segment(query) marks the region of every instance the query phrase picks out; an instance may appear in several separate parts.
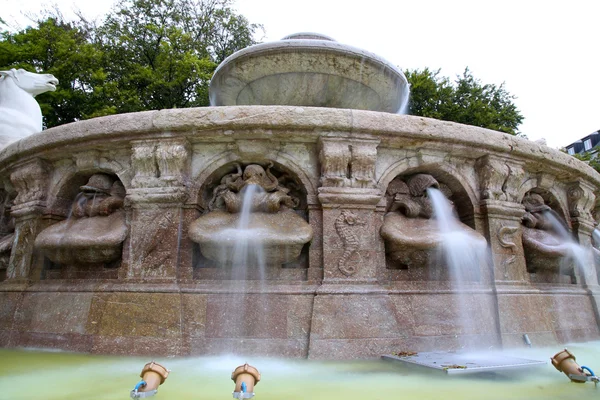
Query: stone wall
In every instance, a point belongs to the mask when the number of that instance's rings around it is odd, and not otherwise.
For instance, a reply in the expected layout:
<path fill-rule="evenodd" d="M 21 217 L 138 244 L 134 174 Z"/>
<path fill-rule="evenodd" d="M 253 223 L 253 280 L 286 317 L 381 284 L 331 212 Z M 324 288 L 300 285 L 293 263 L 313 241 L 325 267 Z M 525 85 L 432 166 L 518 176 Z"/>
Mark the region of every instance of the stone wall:
<path fill-rule="evenodd" d="M 7 347 L 46 347 L 97 353 L 177 355 L 214 354 L 229 351 L 276 356 L 322 358 L 366 358 L 401 350 L 457 349 L 471 342 L 485 348 L 522 346 L 525 332 L 536 345 L 600 338 L 598 304 L 600 293 L 596 268 L 550 279 L 528 269 L 522 240 L 523 198 L 529 193 L 540 193 L 582 245 L 590 247 L 600 177 L 592 168 L 564 154 L 519 138 L 479 128 L 418 117 L 363 111 L 315 108 L 248 106 L 154 111 L 100 118 L 53 128 L 17 142 L 0 152 L 0 183 L 8 219 L 0 227 L 10 246 L 0 248 L 7 262 L 0 275 L 0 345 Z M 188 236 L 190 224 L 209 209 L 207 194 L 236 163 L 265 165 L 292 175 L 303 196 L 299 213 L 311 227 L 314 235 L 299 259 L 290 265 L 270 266 L 264 285 L 250 279 L 241 291 L 217 265 L 203 261 L 197 245 Z M 380 233 L 386 211 L 386 190 L 394 178 L 428 173 L 450 191 L 462 222 L 488 239 L 492 260 L 481 268 L 479 279 L 459 289 L 466 294 L 466 308 L 479 324 L 465 331 L 457 322 L 458 290 L 443 277 L 432 280 L 427 268 L 390 269 L 385 242 Z M 119 263 L 109 265 L 78 265 L 70 269 L 53 264 L 34 244 L 41 231 L 66 220 L 79 187 L 97 173 L 110 175 L 125 187 L 124 210 L 128 233 Z M 243 301 L 243 314 L 235 306 Z"/>

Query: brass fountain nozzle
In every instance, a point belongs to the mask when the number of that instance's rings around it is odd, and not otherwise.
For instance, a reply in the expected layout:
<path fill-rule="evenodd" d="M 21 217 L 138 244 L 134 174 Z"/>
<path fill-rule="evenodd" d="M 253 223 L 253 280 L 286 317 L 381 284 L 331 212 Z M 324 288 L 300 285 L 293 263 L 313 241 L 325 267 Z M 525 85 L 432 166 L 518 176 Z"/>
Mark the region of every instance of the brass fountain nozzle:
<path fill-rule="evenodd" d="M 560 372 L 564 373 L 572 382 L 583 383 L 590 381 L 597 383 L 598 379 L 589 368 L 584 366 L 582 367 L 577 364 L 575 356 L 565 348 L 565 349 L 554 355 L 551 359 L 552 365 Z"/>
<path fill-rule="evenodd" d="M 237 367 L 231 374 L 231 378 L 235 383 L 235 388 L 233 394 L 233 398 L 241 399 L 245 399 L 254 397 L 254 386 L 260 381 L 261 377 L 260 373 L 256 368 L 246 363 L 245 364 Z"/>
<path fill-rule="evenodd" d="M 133 399 L 143 398 L 152 396 L 156 394 L 160 385 L 164 383 L 169 374 L 170 371 L 163 366 L 153 361 L 144 366 L 140 374 L 141 380 L 130 393 L 130 397 Z"/>

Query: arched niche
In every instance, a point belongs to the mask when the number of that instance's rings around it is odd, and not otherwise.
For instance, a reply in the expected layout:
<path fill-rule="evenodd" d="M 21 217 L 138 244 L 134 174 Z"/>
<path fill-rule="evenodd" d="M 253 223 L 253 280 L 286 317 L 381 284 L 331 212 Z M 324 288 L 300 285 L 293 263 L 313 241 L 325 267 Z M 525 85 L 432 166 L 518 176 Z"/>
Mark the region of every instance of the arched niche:
<path fill-rule="evenodd" d="M 244 171 L 247 166 L 255 164 L 267 169 L 277 178 L 281 185 L 288 189 L 290 195 L 298 199 L 299 203 L 295 210 L 305 218 L 307 218 L 308 201 L 307 199 L 309 189 L 313 189 L 311 184 L 307 189 L 306 180 L 302 180 L 297 170 L 292 169 L 285 165 L 277 161 L 264 160 L 256 161 L 237 161 L 232 161 L 213 169 L 211 173 L 202 181 L 197 194 L 197 203 L 203 212 L 208 212 L 211 207 L 211 200 L 213 200 L 214 192 L 217 187 L 225 183 L 224 179 L 229 176 L 238 172 L 238 170 Z"/>
<path fill-rule="evenodd" d="M 556 192 L 536 186 L 525 192 L 521 200 L 525 208 L 526 212 L 523 218 L 522 234 L 523 248 L 525 256 L 526 266 L 531 282 L 538 283 L 576 283 L 578 250 L 576 243 L 570 232 L 570 221 L 566 217 L 565 210 L 560 203 Z"/>
<path fill-rule="evenodd" d="M 469 193 L 468 187 L 463 184 L 464 180 L 452 170 L 441 168 L 437 165 L 408 168 L 390 180 L 386 188 L 386 213 L 380 233 L 385 243 L 387 275 L 389 280 L 425 280 L 444 281 L 457 279 L 461 281 L 479 282 L 487 263 L 487 242 L 482 234 L 476 231 L 474 213 L 473 192 Z M 447 232 L 442 231 L 435 214 L 433 198 L 429 196 L 428 188 L 437 188 L 452 204 L 453 211 L 461 221 L 450 224 L 453 236 L 462 238 L 460 245 L 447 243 Z M 454 255 L 458 248 L 462 250 L 464 245 L 465 266 L 456 264 Z"/>
<path fill-rule="evenodd" d="M 468 185 L 469 180 L 463 176 L 457 169 L 450 165 L 444 164 L 433 164 L 423 165 L 401 169 L 401 165 L 407 166 L 408 162 L 406 161 L 389 169 L 386 174 L 380 180 L 382 187 L 387 191 L 388 186 L 393 180 L 398 179 L 405 181 L 416 174 L 427 174 L 432 176 L 440 183 L 440 187 L 444 193 L 453 203 L 457 214 L 460 220 L 472 228 L 476 230 L 474 215 L 479 213 L 477 193 L 472 187 Z"/>
<path fill-rule="evenodd" d="M 55 186 L 50 207 L 46 213 L 53 215 L 60 215 L 67 217 L 44 228 L 36 238 L 34 247 L 43 257 L 42 279 L 116 279 L 122 260 L 123 247 L 129 231 L 124 205 L 125 189 L 117 174 L 96 171 L 96 172 L 75 173 L 60 181 L 60 185 Z"/>
<path fill-rule="evenodd" d="M 228 262 L 220 262 L 203 252 L 209 251 L 203 245 L 213 249 L 214 245 L 210 238 L 208 244 L 197 238 L 194 232 L 202 232 L 195 229 L 195 224 L 213 214 L 227 210 L 223 202 L 219 202 L 219 194 L 228 190 L 239 192 L 235 184 L 243 180 L 246 172 L 250 169 L 262 169 L 276 187 L 272 193 L 283 191 L 296 202 L 292 205 L 286 204 L 283 208 L 289 212 L 296 214 L 295 218 L 300 219 L 303 226 L 309 226 L 308 219 L 308 201 L 309 193 L 314 191 L 313 187 L 299 168 L 295 169 L 281 162 L 281 158 L 274 160 L 263 159 L 233 160 L 228 157 L 224 157 L 229 161 L 221 165 L 211 165 L 209 174 L 204 171 L 198 175 L 205 178 L 197 184 L 196 202 L 200 210 L 200 217 L 190 225 L 188 233 L 190 238 L 194 244 L 192 257 L 193 273 L 194 279 L 215 279 L 219 280 L 238 279 L 258 279 L 253 270 L 249 269 L 249 275 L 242 278 L 235 277 Z M 301 280 L 306 280 L 306 269 L 308 265 L 308 251 L 310 241 L 301 246 L 300 255 L 290 261 L 274 262 L 267 265 L 266 279 Z M 265 249 L 266 260 L 272 259 L 268 249 Z M 271 226 L 287 224 L 279 221 Z"/>

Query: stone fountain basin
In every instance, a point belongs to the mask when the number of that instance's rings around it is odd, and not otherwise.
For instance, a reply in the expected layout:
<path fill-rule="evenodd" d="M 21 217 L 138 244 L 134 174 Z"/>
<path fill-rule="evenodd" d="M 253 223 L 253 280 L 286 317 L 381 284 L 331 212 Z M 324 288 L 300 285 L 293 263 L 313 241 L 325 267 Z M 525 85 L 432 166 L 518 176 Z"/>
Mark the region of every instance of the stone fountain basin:
<path fill-rule="evenodd" d="M 436 219 L 413 218 L 409 218 L 399 213 L 387 213 L 384 218 L 384 222 L 381 229 L 381 235 L 384 239 L 386 243 L 386 252 L 392 260 L 402 263 L 405 267 L 416 266 L 426 266 L 438 256 L 438 251 L 442 243 L 442 239 Z M 487 246 L 487 242 L 481 234 L 459 221 L 459 227 L 462 228 L 461 233 L 466 234 L 469 239 L 476 245 Z"/>
<path fill-rule="evenodd" d="M 46 257 L 55 263 L 70 265 L 84 263 L 104 264 L 118 260 L 122 254 L 122 244 L 126 238 L 128 233 L 124 212 L 119 211 L 107 216 L 101 216 L 86 218 L 65 220 L 51 226 L 42 231 L 35 240 L 35 248 L 43 252 Z"/>
<path fill-rule="evenodd" d="M 251 213 L 247 230 L 237 229 L 240 215 L 218 210 L 202 216 L 191 224 L 189 230 L 189 238 L 199 244 L 200 250 L 204 257 L 223 264 L 231 263 L 234 258 L 234 252 L 241 241 L 247 240 L 248 251 L 252 257 L 257 255 L 256 245 L 262 244 L 264 258 L 267 265 L 280 265 L 297 259 L 304 245 L 312 240 L 313 234 L 311 226 L 302 218 L 292 211 L 284 211 L 277 213 Z"/>
<path fill-rule="evenodd" d="M 282 105 L 327 107 L 379 111 L 397 113 L 407 101 L 409 88 L 407 81 L 403 73 L 390 63 L 376 55 L 353 47 L 328 40 L 302 39 L 294 39 L 261 44 L 238 51 L 222 62 L 215 72 L 210 84 L 210 95 L 211 105 L 218 106 L 243 105 Z"/>

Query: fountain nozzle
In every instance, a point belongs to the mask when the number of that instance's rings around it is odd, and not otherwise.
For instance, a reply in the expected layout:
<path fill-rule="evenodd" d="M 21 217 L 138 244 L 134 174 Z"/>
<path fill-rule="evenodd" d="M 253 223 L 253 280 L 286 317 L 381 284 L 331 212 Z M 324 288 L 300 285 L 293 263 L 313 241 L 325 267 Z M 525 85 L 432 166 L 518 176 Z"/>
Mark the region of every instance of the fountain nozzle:
<path fill-rule="evenodd" d="M 164 383 L 169 374 L 170 371 L 161 365 L 152 361 L 144 366 L 140 375 L 142 379 L 141 381 L 137 383 L 133 390 L 131 391 L 130 396 L 133 399 L 144 398 L 154 396 L 157 392 L 160 385 Z"/>
<path fill-rule="evenodd" d="M 231 378 L 235 383 L 235 388 L 233 394 L 233 398 L 240 399 L 246 399 L 254 397 L 254 387 L 260 380 L 261 376 L 258 370 L 247 363 L 236 368 L 232 373 Z"/>
<path fill-rule="evenodd" d="M 583 366 L 580 367 L 576 362 L 575 356 L 565 348 L 565 349 L 554 355 L 551 359 L 553 365 L 558 371 L 563 373 L 568 376 L 571 381 L 577 383 L 594 382 L 596 386 L 600 380 L 593 372 L 590 368 Z"/>

